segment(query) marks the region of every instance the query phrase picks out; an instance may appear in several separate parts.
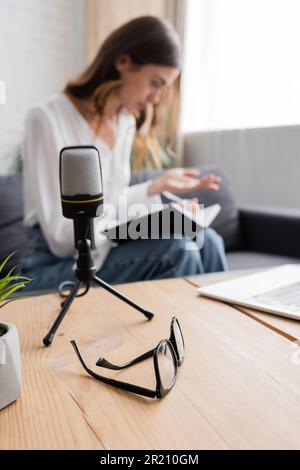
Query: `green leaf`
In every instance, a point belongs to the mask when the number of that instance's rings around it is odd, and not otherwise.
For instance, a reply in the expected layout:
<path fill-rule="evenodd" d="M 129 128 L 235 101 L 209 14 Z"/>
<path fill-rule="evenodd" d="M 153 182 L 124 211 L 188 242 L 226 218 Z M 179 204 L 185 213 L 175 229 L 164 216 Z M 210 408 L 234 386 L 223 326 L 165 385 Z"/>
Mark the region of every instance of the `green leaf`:
<path fill-rule="evenodd" d="M 25 287 L 27 283 L 31 282 L 32 279 L 17 274 L 13 275 L 13 273 L 16 267 L 12 267 L 6 276 L 0 279 L 0 302 L 5 300 L 12 294 L 16 291 L 20 289 Z M 9 259 L 17 252 L 15 251 L 4 260 L 0 266 L 0 274 L 2 272 Z M 8 303 L 6 301 L 0 308 Z M 15 300 L 14 298 L 10 300 Z"/>
<path fill-rule="evenodd" d="M 12 276 L 2 279 L 0 279 L 0 301 L 1 301 L 4 294 L 6 293 L 7 289 L 13 287 L 12 283 L 14 282 L 12 281 L 18 281 L 18 284 L 22 283 L 24 286 L 29 282 L 32 280 L 28 278 L 23 276 Z"/>
<path fill-rule="evenodd" d="M 7 283 L 12 281 L 17 280 L 31 281 L 31 279 L 24 276 L 14 275 L 16 276 L 8 276 L 8 274 L 5 278 L 1 278 L 0 281 L 0 285 L 3 284 L 7 284 Z"/>
<path fill-rule="evenodd" d="M 7 285 L 4 289 L 3 287 L 2 294 L 2 296 L 9 290 L 14 287 L 19 286 L 20 286 L 24 287 L 26 283 L 22 281 L 20 281 L 20 282 L 12 284 Z"/>
<path fill-rule="evenodd" d="M 18 265 L 14 267 L 9 271 L 9 273 L 7 275 L 8 277 L 11 276 L 12 272 L 18 267 Z"/>
<path fill-rule="evenodd" d="M 15 250 L 14 252 L 13 252 L 4 260 L 0 266 L 0 273 L 1 273 L 3 269 L 9 260 L 16 252 Z"/>
<path fill-rule="evenodd" d="M 26 286 L 25 285 L 24 283 L 18 283 L 12 287 L 1 296 L 1 300 L 4 300 L 8 298 L 9 296 L 10 295 L 17 290 L 22 288 Z"/>

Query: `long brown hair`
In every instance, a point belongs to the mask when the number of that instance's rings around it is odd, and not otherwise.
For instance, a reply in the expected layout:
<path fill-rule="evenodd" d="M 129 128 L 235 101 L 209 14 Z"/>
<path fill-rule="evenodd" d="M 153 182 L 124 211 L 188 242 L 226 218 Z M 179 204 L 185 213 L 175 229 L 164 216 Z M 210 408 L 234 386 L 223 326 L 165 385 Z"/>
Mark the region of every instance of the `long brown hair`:
<path fill-rule="evenodd" d="M 106 99 L 113 90 L 120 86 L 120 75 L 115 66 L 117 59 L 123 55 L 128 55 L 136 66 L 151 64 L 180 68 L 180 56 L 181 52 L 180 41 L 176 32 L 169 23 L 154 16 L 143 16 L 131 20 L 112 32 L 102 44 L 94 60 L 78 78 L 69 82 L 64 91 L 78 99 L 93 97 L 95 107 L 101 119 Z M 136 157 L 134 166 L 141 167 L 146 163 L 147 156 L 151 153 L 155 162 L 155 166 L 160 166 L 159 151 L 156 129 L 158 125 L 160 112 L 168 107 L 168 118 L 164 117 L 164 139 L 169 145 L 176 133 L 178 118 L 179 86 L 180 80 L 178 79 L 162 100 L 160 105 L 151 107 L 136 118 L 137 133 L 136 138 Z M 151 120 L 147 119 L 151 112 Z M 145 129 L 142 133 L 143 125 Z"/>

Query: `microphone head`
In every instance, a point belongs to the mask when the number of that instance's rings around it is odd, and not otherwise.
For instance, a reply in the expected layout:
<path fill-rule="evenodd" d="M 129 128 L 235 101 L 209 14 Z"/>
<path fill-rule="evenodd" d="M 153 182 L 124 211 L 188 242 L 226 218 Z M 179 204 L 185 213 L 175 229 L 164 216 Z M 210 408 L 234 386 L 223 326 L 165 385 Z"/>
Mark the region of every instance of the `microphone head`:
<path fill-rule="evenodd" d="M 61 196 L 63 215 L 68 218 L 74 218 L 80 215 L 85 215 L 88 217 L 97 217 L 102 214 L 103 196 L 103 188 L 101 166 L 99 151 L 95 146 L 77 146 L 75 147 L 66 147 L 61 150 L 60 155 L 60 180 Z"/>

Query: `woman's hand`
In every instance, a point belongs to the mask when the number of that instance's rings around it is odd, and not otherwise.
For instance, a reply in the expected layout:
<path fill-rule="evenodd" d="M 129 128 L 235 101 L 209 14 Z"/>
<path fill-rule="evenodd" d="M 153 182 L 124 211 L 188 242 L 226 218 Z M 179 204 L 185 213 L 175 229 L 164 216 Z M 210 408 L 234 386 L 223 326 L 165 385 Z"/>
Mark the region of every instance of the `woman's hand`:
<path fill-rule="evenodd" d="M 183 193 L 199 189 L 218 190 L 221 178 L 212 173 L 200 178 L 200 174 L 198 170 L 190 169 L 178 168 L 166 171 L 163 175 L 154 180 L 149 187 L 148 192 L 149 196 L 160 194 L 164 191 L 168 191 L 178 193 Z"/>

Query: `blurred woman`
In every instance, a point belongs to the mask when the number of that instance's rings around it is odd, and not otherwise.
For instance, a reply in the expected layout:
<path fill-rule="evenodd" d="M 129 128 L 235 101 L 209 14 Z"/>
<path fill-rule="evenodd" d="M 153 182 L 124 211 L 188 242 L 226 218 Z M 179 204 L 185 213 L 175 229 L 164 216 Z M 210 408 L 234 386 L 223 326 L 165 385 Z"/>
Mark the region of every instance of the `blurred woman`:
<path fill-rule="evenodd" d="M 93 145 L 100 150 L 105 202 L 117 208 L 121 197 L 126 198 L 128 207 L 135 203 L 141 203 L 150 208 L 151 204 L 161 202 L 160 195 L 164 190 L 183 192 L 205 187 L 217 190 L 219 181 L 216 176 L 210 175 L 201 180 L 196 171 L 180 169 L 169 170 L 154 180 L 130 186 L 130 157 L 136 133 L 145 123 L 150 109 L 154 123 L 163 93 L 174 85 L 180 74 L 180 42 L 174 30 L 167 22 L 147 15 L 128 22 L 109 35 L 100 48 L 94 60 L 79 77 L 68 82 L 63 92 L 53 95 L 34 107 L 27 116 L 23 151 L 24 175 L 25 223 L 30 229 L 22 260 L 22 273 L 35 279 L 27 287 L 31 289 L 47 289 L 56 288 L 60 282 L 74 278 L 73 268 L 75 252 L 72 220 L 62 217 L 59 182 L 59 152 L 64 146 Z M 191 241 L 186 239 L 130 240 L 116 246 L 101 236 L 96 223 L 94 256 L 98 276 L 110 283 L 116 283 L 192 275 L 206 272 L 223 270 L 226 264 L 222 240 L 213 230 L 207 230 L 203 250 L 191 249 Z M 185 202 L 192 211 L 196 201 Z"/>

